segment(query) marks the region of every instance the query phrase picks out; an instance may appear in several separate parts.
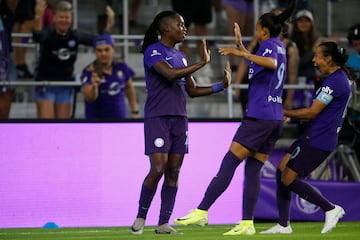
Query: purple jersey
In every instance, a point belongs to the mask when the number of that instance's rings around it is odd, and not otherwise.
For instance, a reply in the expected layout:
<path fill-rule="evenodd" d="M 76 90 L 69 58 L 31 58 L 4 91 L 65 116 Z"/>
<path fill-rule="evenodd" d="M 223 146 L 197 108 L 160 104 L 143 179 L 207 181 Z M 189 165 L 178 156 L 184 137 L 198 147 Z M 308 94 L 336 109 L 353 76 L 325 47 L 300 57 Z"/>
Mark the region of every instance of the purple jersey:
<path fill-rule="evenodd" d="M 153 68 L 154 64 L 161 61 L 165 61 L 174 68 L 181 68 L 187 66 L 187 61 L 184 53 L 175 49 L 167 47 L 159 41 L 147 47 L 144 53 L 144 64 L 146 84 L 147 93 L 147 97 L 144 110 L 144 118 L 148 118 L 162 116 L 187 116 L 186 109 L 186 101 L 185 78 L 181 78 L 174 81 L 171 81 L 167 79 Z"/>
<path fill-rule="evenodd" d="M 343 70 L 337 70 L 326 78 L 322 85 L 317 92 L 315 98 L 327 105 L 316 118 L 312 119 L 309 123 L 309 127 L 305 133 L 305 137 L 310 138 L 311 144 L 314 146 L 327 151 L 333 151 L 337 144 L 339 132 L 343 123 L 347 108 L 351 95 L 351 83 Z"/>
<path fill-rule="evenodd" d="M 102 118 L 126 118 L 125 92 L 125 88 L 126 82 L 134 76 L 134 72 L 126 63 L 118 61 L 113 61 L 112 66 L 112 73 L 111 75 L 104 73 L 104 81 L 99 85 L 98 98 L 93 102 L 85 102 L 85 116 L 87 119 Z M 83 71 L 81 77 L 83 85 L 87 84 L 91 84 L 91 77 L 92 73 L 89 68 L 89 64 Z"/>
<path fill-rule="evenodd" d="M 279 38 L 269 38 L 261 43 L 255 55 L 273 58 L 277 60 L 277 66 L 275 70 L 262 67 L 252 62 L 250 63 L 248 75 L 249 81 L 249 92 L 248 109 L 246 113 L 246 117 L 252 117 L 257 119 L 270 120 L 283 120 L 282 93 L 284 84 L 286 77 L 286 69 L 287 63 L 286 54 L 286 50 L 284 45 Z"/>

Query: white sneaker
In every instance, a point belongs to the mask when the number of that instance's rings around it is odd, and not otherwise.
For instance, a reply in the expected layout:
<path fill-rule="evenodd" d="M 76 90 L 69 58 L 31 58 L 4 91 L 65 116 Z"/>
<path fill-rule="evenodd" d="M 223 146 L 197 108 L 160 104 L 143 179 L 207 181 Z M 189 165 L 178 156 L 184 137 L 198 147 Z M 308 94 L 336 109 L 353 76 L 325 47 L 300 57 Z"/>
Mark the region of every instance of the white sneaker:
<path fill-rule="evenodd" d="M 323 228 L 321 232 L 322 234 L 330 232 L 333 228 L 335 228 L 340 218 L 341 218 L 345 215 L 345 211 L 344 210 L 341 206 L 335 205 L 335 208 L 326 212 L 325 213 L 325 223 Z"/>
<path fill-rule="evenodd" d="M 290 225 L 289 225 L 285 227 L 280 225 L 281 224 L 276 224 L 276 225 L 272 227 L 267 230 L 259 232 L 261 233 L 259 234 L 290 234 L 292 233 L 292 229 Z"/>
<path fill-rule="evenodd" d="M 136 218 L 131 228 L 131 233 L 136 235 L 140 235 L 143 234 L 145 222 L 145 219 L 143 218 Z"/>

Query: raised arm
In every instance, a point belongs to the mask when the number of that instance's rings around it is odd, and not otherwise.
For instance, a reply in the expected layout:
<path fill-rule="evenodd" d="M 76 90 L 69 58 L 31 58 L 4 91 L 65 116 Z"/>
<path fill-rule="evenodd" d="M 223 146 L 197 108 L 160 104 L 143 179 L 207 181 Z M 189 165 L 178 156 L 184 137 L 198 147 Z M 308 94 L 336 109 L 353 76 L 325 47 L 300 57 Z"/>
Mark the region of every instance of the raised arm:
<path fill-rule="evenodd" d="M 39 0 L 36 4 L 35 8 L 35 12 L 34 23 L 33 29 L 38 31 L 42 30 L 42 22 L 45 10 L 47 6 L 46 0 Z"/>
<path fill-rule="evenodd" d="M 125 89 L 125 93 L 128 100 L 129 105 L 131 110 L 131 118 L 137 118 L 139 117 L 139 113 L 137 101 L 135 88 L 133 84 L 133 80 L 131 79 L 129 79 L 126 83 Z"/>
<path fill-rule="evenodd" d="M 254 54 L 251 54 L 244 46 L 241 40 L 241 33 L 239 25 L 236 23 L 234 23 L 234 32 L 236 39 L 236 44 L 238 48 L 229 47 L 219 48 L 219 53 L 222 55 L 226 55 L 231 54 L 236 55 L 253 62 L 258 65 L 271 69 L 276 69 L 277 65 L 277 63 L 276 59 L 268 57 L 258 56 Z"/>
<path fill-rule="evenodd" d="M 154 64 L 154 69 L 159 73 L 169 80 L 175 80 L 184 77 L 186 77 L 191 74 L 198 70 L 210 62 L 210 50 L 208 50 L 206 45 L 206 41 L 204 38 L 202 41 L 202 59 L 198 62 L 188 66 L 181 68 L 174 68 L 169 64 L 165 61 L 161 61 Z"/>
<path fill-rule="evenodd" d="M 224 77 L 222 81 L 206 87 L 202 86 L 197 86 L 193 78 L 189 76 L 186 80 L 186 90 L 189 96 L 192 97 L 196 97 L 210 95 L 210 94 L 219 92 L 223 90 L 228 87 L 231 83 L 231 71 L 229 62 L 227 62 L 224 69 Z"/>
<path fill-rule="evenodd" d="M 104 31 L 108 33 L 110 33 L 113 26 L 114 26 L 115 16 L 113 9 L 108 5 L 107 4 L 106 9 L 107 20 L 106 25 Z"/>

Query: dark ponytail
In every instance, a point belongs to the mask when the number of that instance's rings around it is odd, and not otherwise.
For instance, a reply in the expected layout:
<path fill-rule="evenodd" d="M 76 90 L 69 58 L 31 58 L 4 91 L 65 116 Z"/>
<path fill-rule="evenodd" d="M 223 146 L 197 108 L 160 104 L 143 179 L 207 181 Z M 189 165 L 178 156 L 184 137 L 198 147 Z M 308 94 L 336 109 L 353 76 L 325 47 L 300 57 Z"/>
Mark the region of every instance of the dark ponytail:
<path fill-rule="evenodd" d="M 322 52 L 324 57 L 331 56 L 333 61 L 336 66 L 339 66 L 344 67 L 345 63 L 346 64 L 348 57 L 347 51 L 342 47 L 340 47 L 334 42 L 324 42 L 318 45 L 321 47 L 322 47 Z"/>
<path fill-rule="evenodd" d="M 162 20 L 168 17 L 174 17 L 178 15 L 176 12 L 172 11 L 162 11 L 156 15 L 152 23 L 151 23 L 144 36 L 143 42 L 141 50 L 141 53 L 144 53 L 147 47 L 152 44 L 158 41 L 159 40 L 158 37 L 160 33 L 161 35 L 161 30 L 160 25 L 161 27 Z"/>
<path fill-rule="evenodd" d="M 296 6 L 297 2 L 297 0 L 289 0 L 288 2 L 288 6 L 281 14 L 277 15 L 276 16 L 273 12 L 263 14 L 259 19 L 261 26 L 269 29 L 270 37 L 278 37 L 282 30 L 282 28 L 286 20 L 289 19 L 293 12 Z"/>
<path fill-rule="evenodd" d="M 350 80 L 354 80 L 353 75 L 350 71 L 352 70 L 347 67 L 346 63 L 348 59 L 348 55 L 346 49 L 342 47 L 340 47 L 334 42 L 324 42 L 318 45 L 322 48 L 322 52 L 324 57 L 331 56 L 334 64 L 341 67 L 347 74 Z"/>

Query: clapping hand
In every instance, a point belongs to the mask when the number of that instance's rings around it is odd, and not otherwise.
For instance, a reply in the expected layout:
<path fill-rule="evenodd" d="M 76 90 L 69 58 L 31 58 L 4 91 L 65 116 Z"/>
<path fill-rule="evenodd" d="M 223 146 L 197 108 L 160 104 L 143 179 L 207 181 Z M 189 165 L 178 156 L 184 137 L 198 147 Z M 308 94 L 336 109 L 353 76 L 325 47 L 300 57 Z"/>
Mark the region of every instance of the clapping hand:
<path fill-rule="evenodd" d="M 230 54 L 235 55 L 242 57 L 249 53 L 248 52 L 246 48 L 244 46 L 242 42 L 241 35 L 241 31 L 239 26 L 235 21 L 234 26 L 235 41 L 237 48 L 229 47 L 219 48 L 218 52 L 222 55 L 226 55 Z"/>
<path fill-rule="evenodd" d="M 229 86 L 231 83 L 231 78 L 232 78 L 231 74 L 231 70 L 229 61 L 227 61 L 224 69 L 224 78 L 222 82 L 224 88 L 230 87 Z"/>
<path fill-rule="evenodd" d="M 210 53 L 211 53 L 209 49 L 207 49 L 206 39 L 204 37 L 202 40 L 201 51 L 201 55 L 202 59 L 205 63 L 206 64 L 210 62 Z"/>

